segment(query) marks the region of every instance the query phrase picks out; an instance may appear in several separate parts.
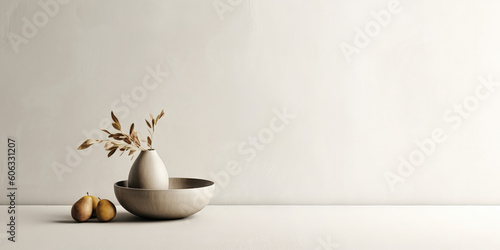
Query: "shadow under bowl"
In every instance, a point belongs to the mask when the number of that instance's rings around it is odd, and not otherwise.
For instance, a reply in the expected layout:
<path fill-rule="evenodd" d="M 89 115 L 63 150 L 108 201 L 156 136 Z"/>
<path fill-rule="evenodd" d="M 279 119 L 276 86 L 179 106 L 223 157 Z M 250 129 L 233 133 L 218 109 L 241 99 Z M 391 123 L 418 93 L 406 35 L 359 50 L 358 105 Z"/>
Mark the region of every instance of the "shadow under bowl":
<path fill-rule="evenodd" d="M 169 178 L 169 189 L 165 190 L 146 189 L 134 188 L 129 188 L 126 180 L 114 183 L 114 192 L 119 202 L 126 210 L 135 215 L 146 218 L 159 219 L 177 219 L 186 217 L 197 213 L 207 205 L 213 196 L 215 187 L 214 182 L 208 180 L 191 178 Z"/>

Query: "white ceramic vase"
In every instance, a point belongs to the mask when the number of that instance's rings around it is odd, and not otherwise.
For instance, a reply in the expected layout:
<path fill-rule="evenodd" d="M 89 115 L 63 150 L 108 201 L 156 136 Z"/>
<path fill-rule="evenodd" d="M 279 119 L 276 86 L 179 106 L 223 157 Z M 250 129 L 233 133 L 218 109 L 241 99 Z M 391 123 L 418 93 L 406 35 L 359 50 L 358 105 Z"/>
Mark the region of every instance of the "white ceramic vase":
<path fill-rule="evenodd" d="M 146 150 L 141 152 L 133 164 L 130 170 L 128 178 L 128 187 L 132 188 L 151 189 L 164 190 L 168 189 L 169 185 L 169 178 L 168 173 L 165 166 L 163 162 L 155 150 Z"/>

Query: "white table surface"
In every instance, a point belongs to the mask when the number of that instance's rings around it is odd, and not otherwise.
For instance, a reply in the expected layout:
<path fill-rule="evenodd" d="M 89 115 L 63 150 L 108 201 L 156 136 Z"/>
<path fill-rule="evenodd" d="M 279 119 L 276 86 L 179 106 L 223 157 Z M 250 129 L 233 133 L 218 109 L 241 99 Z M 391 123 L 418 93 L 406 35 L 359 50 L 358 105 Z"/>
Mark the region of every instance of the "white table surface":
<path fill-rule="evenodd" d="M 70 206 L 17 206 L 17 235 L 15 243 L 8 241 L 6 235 L 8 219 L 7 206 L 0 206 L 0 221 L 4 225 L 0 232 L 0 249 L 244 249 L 500 249 L 500 206 L 217 206 L 211 205 L 195 215 L 181 220 L 161 221 L 148 221 L 130 214 L 118 205 L 118 214 L 112 222 L 104 223 L 93 221 L 82 223 L 75 223 L 70 216 Z"/>

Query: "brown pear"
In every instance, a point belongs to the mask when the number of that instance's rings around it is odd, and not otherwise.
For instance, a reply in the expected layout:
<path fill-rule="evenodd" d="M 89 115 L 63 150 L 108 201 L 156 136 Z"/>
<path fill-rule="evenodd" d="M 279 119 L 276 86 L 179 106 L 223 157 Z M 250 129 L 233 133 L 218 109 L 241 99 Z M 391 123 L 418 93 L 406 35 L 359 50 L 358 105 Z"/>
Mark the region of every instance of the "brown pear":
<path fill-rule="evenodd" d="M 91 218 L 96 218 L 96 210 L 99 200 L 98 198 L 92 195 L 89 195 L 92 199 L 93 202 L 92 206 L 93 210 L 92 213 Z M 88 193 L 86 194 L 88 195 Z"/>
<path fill-rule="evenodd" d="M 71 213 L 73 219 L 78 222 L 82 222 L 86 221 L 91 217 L 92 213 L 92 206 L 93 202 L 91 197 L 87 195 L 88 196 L 85 196 L 80 199 L 72 206 Z"/>
<path fill-rule="evenodd" d="M 116 215 L 116 208 L 114 204 L 110 201 L 106 199 L 103 199 L 99 201 L 99 202 L 96 209 L 96 215 L 99 221 L 104 222 L 106 222 L 112 220 Z"/>

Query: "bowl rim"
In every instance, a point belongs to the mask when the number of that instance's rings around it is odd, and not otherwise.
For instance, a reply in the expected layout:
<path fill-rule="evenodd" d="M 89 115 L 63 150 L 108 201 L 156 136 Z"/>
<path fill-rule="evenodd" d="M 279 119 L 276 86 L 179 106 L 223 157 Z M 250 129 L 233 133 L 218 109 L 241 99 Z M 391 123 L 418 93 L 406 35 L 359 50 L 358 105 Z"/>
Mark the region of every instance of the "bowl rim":
<path fill-rule="evenodd" d="M 213 181 L 205 179 L 197 178 L 174 177 L 169 177 L 169 181 L 171 179 L 182 179 L 199 181 L 203 181 L 207 182 L 207 185 L 200 186 L 196 187 L 187 188 L 173 189 L 151 189 L 135 188 L 127 187 L 123 185 L 119 185 L 119 184 L 127 182 L 129 180 L 124 180 L 118 181 L 114 183 L 114 187 L 117 188 L 129 190 L 148 191 L 177 191 L 188 190 L 206 188 L 216 185 Z"/>

